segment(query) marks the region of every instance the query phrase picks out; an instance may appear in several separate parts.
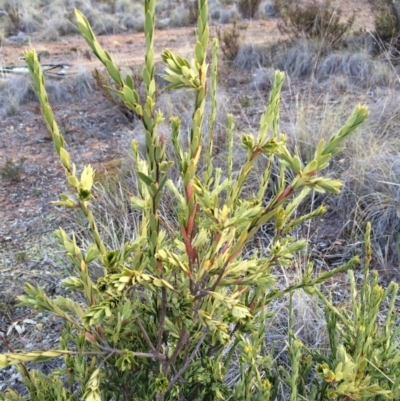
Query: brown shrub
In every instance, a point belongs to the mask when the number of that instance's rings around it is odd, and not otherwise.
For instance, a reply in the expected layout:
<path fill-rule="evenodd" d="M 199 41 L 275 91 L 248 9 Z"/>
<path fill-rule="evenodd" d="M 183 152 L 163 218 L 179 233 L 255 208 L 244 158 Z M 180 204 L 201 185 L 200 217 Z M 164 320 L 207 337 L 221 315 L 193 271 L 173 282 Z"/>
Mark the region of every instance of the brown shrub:
<path fill-rule="evenodd" d="M 254 18 L 255 15 L 259 8 L 259 6 L 261 2 L 261 0 L 238 0 L 237 5 L 238 9 L 242 17 L 248 19 Z"/>
<path fill-rule="evenodd" d="M 282 18 L 282 22 L 278 26 L 281 32 L 288 35 L 293 39 L 297 39 L 301 35 L 311 38 L 323 39 L 328 44 L 333 46 L 338 44 L 341 40 L 350 30 L 353 24 L 355 17 L 354 12 L 346 22 L 341 22 L 341 9 L 331 7 L 331 0 L 324 0 L 322 3 L 316 0 L 305 3 L 299 4 L 297 0 L 293 1 L 289 0 L 274 0 L 273 4 L 280 13 Z"/>
<path fill-rule="evenodd" d="M 220 43 L 220 47 L 222 52 L 224 56 L 227 60 L 232 61 L 236 58 L 240 48 L 241 36 L 239 29 L 237 20 L 234 21 L 231 27 L 224 29 L 218 29 L 217 31 L 218 39 Z"/>

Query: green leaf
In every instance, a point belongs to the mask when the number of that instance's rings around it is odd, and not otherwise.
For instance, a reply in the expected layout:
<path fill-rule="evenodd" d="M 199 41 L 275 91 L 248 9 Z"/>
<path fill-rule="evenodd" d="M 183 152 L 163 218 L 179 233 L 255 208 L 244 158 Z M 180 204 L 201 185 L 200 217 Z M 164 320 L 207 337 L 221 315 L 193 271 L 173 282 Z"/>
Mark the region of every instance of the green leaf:
<path fill-rule="evenodd" d="M 105 58 L 104 63 L 108 72 L 113 79 L 117 84 L 123 84 L 121 76 L 119 70 L 113 63 L 113 62 L 106 59 Z"/>
<path fill-rule="evenodd" d="M 133 92 L 134 90 L 134 83 L 132 78 L 129 73 L 128 75 L 127 73 L 125 80 L 125 85 L 127 85 Z"/>
<path fill-rule="evenodd" d="M 204 50 L 200 42 L 197 42 L 195 47 L 195 51 L 196 59 L 200 64 L 203 62 L 204 58 Z"/>
<path fill-rule="evenodd" d="M 60 149 L 60 158 L 61 162 L 66 169 L 70 169 L 70 163 L 71 165 L 69 153 L 63 147 L 61 148 Z"/>
<path fill-rule="evenodd" d="M 142 181 L 149 187 L 153 185 L 153 180 L 149 177 L 143 173 L 138 171 L 137 174 L 141 181 Z"/>

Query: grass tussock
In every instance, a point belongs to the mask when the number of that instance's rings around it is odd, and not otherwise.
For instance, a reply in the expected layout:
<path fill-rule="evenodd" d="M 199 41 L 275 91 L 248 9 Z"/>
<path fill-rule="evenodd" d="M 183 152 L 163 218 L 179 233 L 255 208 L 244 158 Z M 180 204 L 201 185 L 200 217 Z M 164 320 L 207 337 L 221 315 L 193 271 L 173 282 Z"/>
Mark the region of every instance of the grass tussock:
<path fill-rule="evenodd" d="M 321 84 L 328 81 L 328 86 L 332 87 L 330 83 L 342 78 L 348 81 L 340 85 L 346 88 L 356 85 L 365 89 L 377 87 L 387 87 L 396 85 L 398 78 L 397 68 L 386 57 L 377 57 L 370 53 L 367 48 L 360 48 L 356 51 L 352 48 L 343 48 L 339 50 L 333 50 L 326 47 L 323 42 L 301 38 L 296 42 L 270 46 L 256 46 L 249 44 L 243 45 L 239 50 L 233 64 L 239 69 L 251 71 L 260 70 L 260 68 L 270 68 L 284 70 L 292 79 L 302 79 L 311 77 Z"/>
<path fill-rule="evenodd" d="M 37 35 L 42 41 L 56 40 L 65 35 L 76 33 L 73 10 L 78 7 L 87 17 L 90 22 L 95 33 L 99 35 L 116 34 L 143 31 L 144 23 L 144 8 L 143 3 L 126 0 L 105 1 L 85 0 L 33 0 L 28 2 L 20 0 L 1 0 L 0 5 L 0 28 L 6 38 L 17 35 L 21 32 L 28 36 Z M 160 26 L 183 26 L 194 25 L 196 18 L 196 3 L 191 0 L 186 0 L 177 5 L 176 2 L 164 0 L 157 8 L 158 20 L 161 20 Z M 215 11 L 220 8 L 220 2 L 214 2 L 210 5 Z"/>
<path fill-rule="evenodd" d="M 234 60 L 235 67 L 245 70 L 251 70 L 255 68 L 259 68 L 263 66 L 271 65 L 271 57 L 269 53 L 268 48 L 264 47 L 258 47 L 254 45 L 250 44 L 244 44 L 239 50 Z"/>
<path fill-rule="evenodd" d="M 94 92 L 94 81 L 92 75 L 86 70 L 82 70 L 75 74 L 61 80 L 47 79 L 46 86 L 50 100 L 56 104 L 69 104 L 85 97 Z M 11 116 L 19 112 L 20 107 L 25 104 L 32 102 L 37 102 L 37 97 L 33 89 L 31 81 L 28 77 L 15 75 L 9 75 L 0 82 L 0 115 L 5 116 Z"/>

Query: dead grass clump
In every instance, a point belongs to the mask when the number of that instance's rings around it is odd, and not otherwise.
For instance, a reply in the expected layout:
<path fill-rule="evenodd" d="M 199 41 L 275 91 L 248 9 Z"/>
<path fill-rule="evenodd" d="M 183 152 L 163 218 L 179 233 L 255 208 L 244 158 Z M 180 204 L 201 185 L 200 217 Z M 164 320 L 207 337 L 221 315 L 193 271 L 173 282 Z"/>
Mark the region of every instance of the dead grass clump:
<path fill-rule="evenodd" d="M 318 65 L 315 72 L 315 76 L 319 81 L 323 81 L 333 76 L 342 75 L 350 79 L 350 82 L 360 85 L 365 88 L 369 88 L 377 86 L 388 86 L 393 80 L 393 75 L 391 67 L 387 63 L 383 63 L 379 60 L 373 59 L 370 55 L 365 52 L 357 52 L 357 53 L 341 51 L 328 54 Z"/>
<path fill-rule="evenodd" d="M 7 37 L 18 34 L 19 31 L 29 34 L 37 31 L 42 27 L 43 19 L 40 12 L 31 3 L 18 1 L 6 1 L 0 6 L 0 10 L 3 11 L 0 17 L 0 26 Z"/>
<path fill-rule="evenodd" d="M 25 77 L 21 76 L 8 76 L 6 80 L 2 82 L 2 87 L 0 93 L 0 112 L 2 116 L 9 116 L 13 115 L 18 112 L 20 106 L 31 101 L 36 101 L 36 96 L 33 90 L 30 80 Z"/>
<path fill-rule="evenodd" d="M 220 10 L 220 15 L 219 22 L 222 24 L 228 24 L 232 23 L 240 18 L 236 5 L 234 5 L 234 6 Z"/>
<path fill-rule="evenodd" d="M 241 46 L 234 60 L 235 67 L 245 70 L 251 70 L 255 68 L 258 68 L 272 64 L 271 63 L 271 58 L 268 49 L 265 47 L 255 46 L 251 44 L 246 44 Z"/>
<path fill-rule="evenodd" d="M 141 15 L 140 17 L 129 14 L 125 15 L 124 15 L 119 19 L 121 26 L 122 30 L 128 30 L 132 31 L 137 32 L 143 31 L 144 27 L 144 19 Z"/>
<path fill-rule="evenodd" d="M 193 94 L 190 92 L 162 91 L 158 98 L 158 106 L 163 113 L 165 121 L 169 121 L 170 118 L 177 115 L 181 121 L 181 125 L 182 139 L 184 139 L 186 132 L 189 132 L 193 110 Z M 227 143 L 226 131 L 227 121 L 227 113 L 230 102 L 228 95 L 220 88 L 217 94 L 217 109 L 216 122 L 214 130 L 214 140 L 215 138 L 214 148 L 223 147 L 225 150 Z M 206 122 L 211 112 L 211 105 L 207 98 L 205 109 L 205 120 Z M 203 126 L 205 137 L 208 135 L 208 123 Z M 170 127 L 166 125 L 164 134 L 169 134 Z M 142 134 L 137 133 L 138 136 L 142 136 Z"/>
<path fill-rule="evenodd" d="M 322 349 L 328 345 L 328 338 L 323 309 L 316 299 L 303 292 L 293 293 L 292 303 L 293 313 L 293 331 L 302 342 L 311 348 Z M 288 356 L 287 349 L 284 338 L 287 337 L 289 326 L 289 303 L 287 298 L 275 303 L 272 308 L 275 313 L 274 317 L 267 320 L 267 340 L 269 344 L 275 343 L 277 351 L 279 350 L 277 357 L 283 358 L 285 354 Z M 285 283 L 293 281 L 287 273 L 280 279 Z M 291 276 L 296 276 L 292 272 Z"/>
<path fill-rule="evenodd" d="M 282 46 L 277 46 L 269 51 L 271 55 L 270 65 L 284 71 L 292 78 L 303 78 L 311 76 L 321 83 L 330 82 L 340 77 L 345 77 L 348 81 L 348 85 L 356 85 L 363 88 L 385 87 L 395 84 L 397 77 L 396 72 L 391 64 L 384 60 L 374 57 L 365 50 L 352 51 L 344 49 L 333 51 L 327 47 L 320 41 L 301 38 L 299 41 L 289 43 L 286 47 Z M 250 61 L 243 58 L 245 63 Z M 349 86 L 345 83 L 346 88 Z"/>
<path fill-rule="evenodd" d="M 56 40 L 60 37 L 75 33 L 77 32 L 75 27 L 71 23 L 67 21 L 66 16 L 62 11 L 60 14 L 55 14 L 46 24 L 43 30 L 41 31 L 39 36 L 42 41 L 49 41 Z"/>
<path fill-rule="evenodd" d="M 185 6 L 181 5 L 177 7 L 171 12 L 169 19 L 169 26 L 174 27 L 182 27 L 187 26 L 189 25 L 190 17 L 189 12 Z"/>
<path fill-rule="evenodd" d="M 274 67 L 284 71 L 292 78 L 301 78 L 309 76 L 314 72 L 317 66 L 319 59 L 325 55 L 326 50 L 321 42 L 304 39 L 300 39 L 288 47 L 277 50 L 272 59 Z"/>
<path fill-rule="evenodd" d="M 184 0 L 184 4 L 188 11 L 188 19 L 189 25 L 194 25 L 197 23 L 198 15 L 198 4 L 197 0 Z"/>
<path fill-rule="evenodd" d="M 237 5 L 239 11 L 242 17 L 248 19 L 254 18 L 259 8 L 261 1 L 262 0 L 238 0 Z"/>
<path fill-rule="evenodd" d="M 86 15 L 95 33 L 99 35 L 122 33 L 122 27 L 120 24 L 119 19 L 115 16 L 111 14 L 103 13 L 100 10 L 92 9 L 90 13 Z"/>
<path fill-rule="evenodd" d="M 61 81 L 52 81 L 53 85 L 58 84 L 62 90 L 68 93 L 70 96 L 64 99 L 61 97 L 54 99 L 59 102 L 66 102 L 75 101 L 86 98 L 87 96 L 92 94 L 95 90 L 95 85 L 93 77 L 90 71 L 83 69 L 77 72 L 78 73 L 65 78 Z M 49 97 L 52 95 L 50 86 L 49 90 Z M 51 80 L 47 80 L 50 84 Z"/>
<path fill-rule="evenodd" d="M 275 73 L 274 69 L 270 67 L 271 68 L 260 68 L 256 69 L 253 73 L 253 80 L 252 85 L 254 89 L 261 91 L 267 91 L 271 90 L 274 77 Z"/>
<path fill-rule="evenodd" d="M 47 79 L 46 84 L 47 93 L 51 102 L 58 104 L 65 104 L 82 100 L 93 92 L 95 87 L 94 81 L 92 76 L 87 70 L 82 70 L 76 74 L 66 77 L 61 80 L 55 79 Z M 31 81 L 28 77 L 15 75 L 9 75 L 2 83 L 0 87 L 0 115 L 5 116 L 11 116 L 17 113 L 22 105 L 32 102 L 37 102 L 37 97 L 33 90 Z"/>
<path fill-rule="evenodd" d="M 121 26 L 120 29 L 125 31 L 126 29 L 137 32 L 143 31 L 144 27 L 144 8 L 143 4 L 135 3 L 128 0 L 120 0 L 116 2 L 116 16 L 118 19 Z"/>
<path fill-rule="evenodd" d="M 340 9 L 331 7 L 331 0 L 325 0 L 321 3 L 315 0 L 306 3 L 288 0 L 274 0 L 274 6 L 279 11 L 283 21 L 278 25 L 281 32 L 287 35 L 292 39 L 296 39 L 301 35 L 313 39 L 317 38 L 332 46 L 336 46 L 350 31 L 354 22 L 355 16 L 355 12 L 345 21 L 342 20 L 342 13 Z"/>

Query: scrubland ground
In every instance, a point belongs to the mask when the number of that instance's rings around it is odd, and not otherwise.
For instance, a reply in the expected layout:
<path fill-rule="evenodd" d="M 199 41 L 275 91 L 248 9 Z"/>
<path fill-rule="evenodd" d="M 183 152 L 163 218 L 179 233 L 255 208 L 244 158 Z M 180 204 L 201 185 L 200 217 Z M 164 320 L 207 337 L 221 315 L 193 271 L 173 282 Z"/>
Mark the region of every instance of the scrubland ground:
<path fill-rule="evenodd" d="M 345 187 L 340 195 L 326 197 L 315 193 L 305 207 L 311 211 L 323 202 L 329 207 L 325 216 L 301 228 L 296 234 L 310 241 L 308 253 L 296 260 L 292 270 L 279 273 L 286 280 L 301 270 L 307 260 L 313 261 L 317 269 L 327 269 L 341 264 L 363 248 L 363 234 L 367 220 L 372 222 L 374 251 L 373 267 L 381 271 L 384 280 L 399 280 L 400 224 L 400 90 L 398 61 L 388 52 L 374 52 L 373 23 L 370 9 L 358 1 L 332 2 L 342 9 L 344 18 L 356 11 L 354 31 L 339 48 L 328 48 L 323 41 L 300 38 L 291 42 L 277 29 L 280 19 L 270 2 L 263 2 L 254 20 L 241 20 L 235 5 L 211 1 L 210 6 L 213 37 L 226 28 L 237 18 L 241 40 L 238 54 L 231 60 L 220 61 L 220 88 L 215 153 L 215 162 L 223 161 L 226 148 L 226 112 L 234 113 L 237 135 L 257 131 L 259 118 L 267 102 L 275 68 L 283 70 L 288 74 L 282 94 L 280 131 L 288 135 L 288 141 L 304 162 L 308 161 L 319 139 L 328 138 L 341 126 L 357 103 L 366 103 L 370 109 L 370 118 L 345 145 L 330 167 L 331 176 L 344 180 Z M 35 48 L 41 52 L 43 63 L 70 63 L 65 77 L 47 77 L 47 87 L 56 116 L 78 168 L 90 163 L 96 168 L 98 215 L 102 223 L 102 232 L 115 247 L 134 234 L 135 216 L 129 205 L 129 197 L 134 188 L 129 146 L 132 139 L 143 140 L 140 122 L 131 115 L 102 87 L 100 63 L 89 53 L 83 40 L 66 21 L 73 7 L 78 7 L 87 15 L 104 46 L 124 70 L 136 73 L 139 85 L 144 45 L 142 7 L 139 2 L 119 1 L 114 2 L 66 1 L 0 1 L 0 9 L 6 12 L 2 20 L 3 39 L 0 51 L 0 66 L 24 65 L 19 59 L 27 48 Z M 51 233 L 59 226 L 74 229 L 81 241 L 85 241 L 85 224 L 76 213 L 61 211 L 51 204 L 66 188 L 64 175 L 45 127 L 28 76 L 5 73 L 0 80 L 0 333 L 9 340 L 0 344 L 0 351 L 5 352 L 8 341 L 16 348 L 35 349 L 38 345 L 49 346 L 57 339 L 57 321 L 44 315 L 40 321 L 14 306 L 15 297 L 21 293 L 24 282 L 39 283 L 50 293 L 57 294 L 59 277 L 68 274 L 68 266 Z M 160 2 L 155 46 L 157 56 L 166 48 L 189 58 L 195 37 L 189 9 L 181 2 Z M 166 117 L 165 133 L 169 133 L 168 118 L 177 113 L 181 118 L 185 129 L 190 120 L 193 100 L 190 93 L 169 93 L 163 89 L 161 61 L 157 73 L 160 77 L 159 104 Z M 309 340 L 321 344 L 325 341 L 319 326 L 321 312 L 305 295 L 295 300 L 299 305 L 298 328 Z M 162 214 L 166 225 L 175 230 L 176 217 L 166 201 Z M 253 245 L 266 250 L 272 237 L 266 226 Z M 346 278 L 344 274 L 331 282 L 332 288 L 339 297 L 346 292 Z M 247 188 L 250 194 L 258 186 L 257 171 L 253 179 L 254 188 Z M 17 380 L 10 369 L 6 376 L 8 383 Z M 99 70 L 96 80 L 92 74 Z"/>

